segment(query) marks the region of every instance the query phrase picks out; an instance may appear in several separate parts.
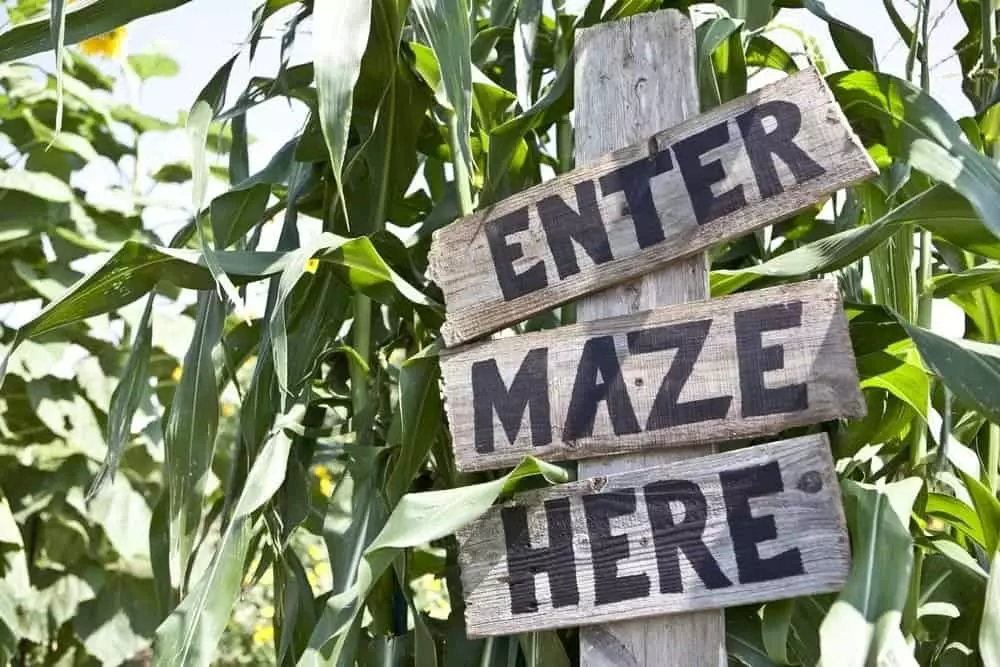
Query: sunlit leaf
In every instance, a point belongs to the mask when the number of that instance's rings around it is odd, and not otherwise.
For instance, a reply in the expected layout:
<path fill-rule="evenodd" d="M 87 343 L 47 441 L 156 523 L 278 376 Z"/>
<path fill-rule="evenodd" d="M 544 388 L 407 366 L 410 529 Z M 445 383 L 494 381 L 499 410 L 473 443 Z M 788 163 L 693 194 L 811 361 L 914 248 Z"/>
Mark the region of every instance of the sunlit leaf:
<path fill-rule="evenodd" d="M 983 663 L 987 667 L 995 667 L 1000 664 L 1000 551 L 996 551 L 993 556 L 982 619 L 979 635 L 979 648 Z"/>
<path fill-rule="evenodd" d="M 908 594 L 913 542 L 908 530 L 909 514 L 923 483 L 919 478 L 910 479 L 880 487 L 848 481 L 843 483 L 845 507 L 852 540 L 852 565 L 848 580 L 821 627 L 822 663 L 829 666 L 865 664 L 871 655 L 875 655 L 901 635 L 899 624 Z"/>
<path fill-rule="evenodd" d="M 356 579 L 347 590 L 329 599 L 312 635 L 309 646 L 298 663 L 302 667 L 311 667 L 338 661 L 343 653 L 356 618 L 371 587 L 392 563 L 399 551 L 445 537 L 484 513 L 501 494 L 511 492 L 522 479 L 540 475 L 550 483 L 566 482 L 566 475 L 562 469 L 528 457 L 511 472 L 490 482 L 459 488 L 405 495 L 393 511 L 382 530 L 367 548 Z"/>

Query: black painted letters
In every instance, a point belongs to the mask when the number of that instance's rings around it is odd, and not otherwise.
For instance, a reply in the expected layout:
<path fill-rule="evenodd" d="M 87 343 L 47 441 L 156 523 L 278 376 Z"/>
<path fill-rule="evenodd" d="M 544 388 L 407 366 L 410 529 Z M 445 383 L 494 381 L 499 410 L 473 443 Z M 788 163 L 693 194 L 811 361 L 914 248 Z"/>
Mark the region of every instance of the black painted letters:
<path fill-rule="evenodd" d="M 520 274 L 515 271 L 513 262 L 523 256 L 523 249 L 520 242 L 508 243 L 507 237 L 518 232 L 526 231 L 529 227 L 529 213 L 527 207 L 523 207 L 485 224 L 485 232 L 491 252 L 498 281 L 505 299 L 509 300 L 540 289 L 547 285 L 546 270 L 543 261 L 538 261 Z"/>
<path fill-rule="evenodd" d="M 486 453 L 494 451 L 495 445 L 493 423 L 493 414 L 495 410 L 511 445 L 516 439 L 526 410 L 528 409 L 532 446 L 548 445 L 551 441 L 551 429 L 548 384 L 548 348 L 537 348 L 528 352 L 508 390 L 505 385 L 494 358 L 472 363 L 471 378 L 473 397 L 475 447 L 477 452 Z"/>
<path fill-rule="evenodd" d="M 763 373 L 780 369 L 784 367 L 784 349 L 781 345 L 762 346 L 762 332 L 767 331 L 801 327 L 802 301 L 793 301 L 755 309 L 740 311 L 734 315 L 738 362 L 742 402 L 742 417 L 751 417 L 800 411 L 808 408 L 807 385 L 801 383 L 772 388 L 766 387 Z"/>
<path fill-rule="evenodd" d="M 544 503 L 548 532 L 549 547 L 531 547 L 528 529 L 527 510 L 524 506 L 504 507 L 501 511 L 507 554 L 507 561 L 512 614 L 529 613 L 539 610 L 536 594 L 535 575 L 546 572 L 554 608 L 579 604 L 575 559 L 572 538 L 573 531 L 569 498 L 559 498 Z"/>
<path fill-rule="evenodd" d="M 754 583 L 804 574 L 799 548 L 789 549 L 770 558 L 762 559 L 757 548 L 758 543 L 778 538 L 774 515 L 753 517 L 749 502 L 750 498 L 780 493 L 784 490 L 780 469 L 776 460 L 766 464 L 735 470 L 721 472 L 720 476 L 726 508 L 727 517 L 740 583 Z"/>
<path fill-rule="evenodd" d="M 558 194 L 540 200 L 537 205 L 540 219 L 560 278 L 564 279 L 580 271 L 573 242 L 579 243 L 586 251 L 595 264 L 611 261 L 612 256 L 607 233 L 597 202 L 594 181 L 584 181 L 575 185 L 576 197 L 579 212 L 574 211 Z"/>
<path fill-rule="evenodd" d="M 722 571 L 702 538 L 705 529 L 708 511 L 706 499 L 697 484 L 684 480 L 665 480 L 648 484 L 643 488 L 653 536 L 661 593 L 679 593 L 683 591 L 678 552 L 683 552 L 707 588 L 712 589 L 728 587 L 732 584 Z M 681 503 L 684 508 L 684 520 L 679 524 L 675 524 L 670 506 L 671 501 Z"/>
<path fill-rule="evenodd" d="M 699 225 L 703 225 L 709 222 L 746 206 L 746 201 L 742 184 L 737 185 L 725 192 L 718 195 L 713 193 L 712 186 L 726 178 L 726 172 L 719 158 L 703 164 L 701 160 L 703 154 L 728 143 L 730 136 L 727 122 L 722 122 L 676 143 L 673 148 Z"/>
<path fill-rule="evenodd" d="M 658 392 L 645 427 L 647 431 L 686 424 L 725 418 L 732 401 L 732 396 L 721 396 L 678 403 L 679 396 L 691 374 L 709 332 L 711 319 L 672 325 L 628 333 L 628 346 L 631 354 L 641 354 L 659 352 L 675 348 L 677 352 Z"/>
<path fill-rule="evenodd" d="M 793 141 L 801 127 L 801 112 L 795 104 L 782 100 L 774 100 L 760 105 L 739 116 L 737 122 L 742 133 L 761 197 L 765 199 L 780 194 L 784 191 L 774 164 L 773 156 L 781 157 L 799 184 L 825 174 L 825 170 Z M 766 117 L 774 119 L 776 125 L 772 132 L 767 132 L 763 122 Z"/>
<path fill-rule="evenodd" d="M 640 428 L 622 377 L 613 337 L 603 336 L 587 340 L 584 346 L 575 381 L 563 431 L 563 440 L 572 441 L 592 434 L 598 406 L 605 400 L 615 435 L 640 432 Z"/>
<path fill-rule="evenodd" d="M 618 576 L 618 561 L 628 558 L 630 554 L 628 536 L 624 534 L 611 534 L 610 519 L 633 514 L 636 508 L 636 495 L 634 489 L 623 489 L 594 495 L 584 495 L 582 499 L 589 535 L 595 586 L 595 604 L 599 605 L 648 596 L 650 587 L 648 575 L 641 573 L 624 576 Z"/>

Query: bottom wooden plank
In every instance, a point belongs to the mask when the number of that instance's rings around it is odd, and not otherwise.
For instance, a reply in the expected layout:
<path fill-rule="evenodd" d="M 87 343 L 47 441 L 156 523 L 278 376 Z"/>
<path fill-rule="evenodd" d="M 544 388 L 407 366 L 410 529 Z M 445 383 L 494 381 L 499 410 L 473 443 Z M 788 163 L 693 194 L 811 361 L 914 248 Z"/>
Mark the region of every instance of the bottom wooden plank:
<path fill-rule="evenodd" d="M 827 437 L 821 434 L 786 440 L 667 465 L 594 478 L 523 494 L 497 507 L 459 532 L 460 555 L 469 636 L 505 635 L 524 631 L 603 623 L 610 621 L 731 606 L 838 590 L 846 580 L 849 564 L 849 547 L 840 494 Z"/>

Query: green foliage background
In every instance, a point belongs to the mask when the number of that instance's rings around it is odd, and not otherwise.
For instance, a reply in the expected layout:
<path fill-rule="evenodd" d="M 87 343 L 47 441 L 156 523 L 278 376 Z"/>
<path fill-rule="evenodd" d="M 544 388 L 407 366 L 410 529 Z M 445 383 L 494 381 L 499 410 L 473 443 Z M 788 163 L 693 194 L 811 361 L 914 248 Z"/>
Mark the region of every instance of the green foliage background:
<path fill-rule="evenodd" d="M 113 81 L 67 45 L 185 3 L 181 0 L 20 1 L 0 37 L 0 132 L 13 148 L 0 165 L 0 304 L 41 298 L 46 307 L 20 329 L 0 329 L 0 662 L 40 664 L 564 665 L 578 662 L 574 630 L 470 641 L 465 636 L 452 533 L 516 487 L 566 481 L 575 471 L 529 459 L 508 473 L 459 475 L 452 462 L 436 357 L 443 313 L 440 291 L 425 278 L 430 234 L 456 218 L 572 167 L 572 46 L 576 29 L 686 2 L 667 0 L 592 1 L 578 14 L 534 0 L 267 0 L 257 8 L 246 44 L 212 76 L 188 112 L 171 121 L 146 115 L 110 96 Z M 745 665 L 1000 665 L 1000 481 L 1000 188 L 996 5 L 987 0 L 957 0 L 970 33 L 957 47 L 974 116 L 953 120 L 928 91 L 928 1 L 920 0 L 915 23 L 904 21 L 890 0 L 882 2 L 911 51 L 906 81 L 877 71 L 871 39 L 816 0 L 726 1 L 697 30 L 702 110 L 746 93 L 748 76 L 762 67 L 788 73 L 808 64 L 824 69 L 809 37 L 794 58 L 763 34 L 777 8 L 800 6 L 823 19 L 848 70 L 826 80 L 882 172 L 876 179 L 833 197 L 832 217 L 816 207 L 712 252 L 713 296 L 823 275 L 838 277 L 869 413 L 865 419 L 795 430 L 829 432 L 842 483 L 855 558 L 843 593 L 726 610 L 730 661 Z M 246 113 L 266 100 L 285 97 L 309 107 L 309 121 L 258 173 L 248 170 Z M 285 33 L 275 77 L 255 77 L 235 100 L 225 96 L 236 57 L 253 58 L 266 25 Z M 157 199 L 158 185 L 191 181 L 193 215 L 174 238 L 161 238 L 142 220 L 170 203 Z M 184 128 L 192 160 L 144 173 L 138 146 L 142 135 Z M 109 159 L 122 173 L 114 207 L 74 184 L 73 174 L 97 159 Z M 965 338 L 946 339 L 928 329 L 935 299 L 949 299 L 965 312 Z M 149 53 L 128 63 L 137 78 L 174 74 L 168 57 Z M 62 54 L 59 78 L 17 61 L 53 47 Z M 313 61 L 291 67 L 288 50 L 305 28 L 313 34 Z M 247 316 L 245 286 L 260 282 L 268 289 L 263 317 Z M 573 321 L 571 306 L 518 325 L 522 332 Z M 84 276 L 70 265 L 97 252 L 109 253 L 103 264 Z M 261 229 L 270 222 L 280 228 L 276 249 L 261 248 Z M 322 235 L 304 238 L 297 223 L 306 216 L 322 221 Z M 226 192 L 208 200 L 208 179 L 222 179 Z M 868 269 L 875 289 L 861 288 Z"/>

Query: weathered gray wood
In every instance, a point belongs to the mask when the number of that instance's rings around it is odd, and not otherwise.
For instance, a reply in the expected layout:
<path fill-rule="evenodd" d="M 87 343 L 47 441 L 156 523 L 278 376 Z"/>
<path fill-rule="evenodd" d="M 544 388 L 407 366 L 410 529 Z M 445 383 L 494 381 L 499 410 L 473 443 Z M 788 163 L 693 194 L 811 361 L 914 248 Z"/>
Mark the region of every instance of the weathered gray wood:
<path fill-rule="evenodd" d="M 598 477 L 521 494 L 459 531 L 459 557 L 466 604 L 466 623 L 470 636 L 499 635 L 754 603 L 839 590 L 848 576 L 849 546 L 836 474 L 826 434 L 817 434 L 605 477 Z M 683 664 L 662 652 L 658 661 L 645 664 Z"/>
<path fill-rule="evenodd" d="M 473 344 L 442 354 L 441 364 L 456 463 L 461 470 L 480 470 L 515 465 L 524 455 L 533 454 L 549 460 L 578 459 L 668 447 L 680 447 L 774 434 L 789 428 L 844 417 L 863 416 L 865 408 L 839 291 L 832 281 L 814 280 L 739 294 L 720 299 L 680 305 Z"/>
<path fill-rule="evenodd" d="M 829 193 L 876 174 L 875 166 L 852 131 L 820 74 L 809 69 L 655 135 L 643 121 L 648 139 L 603 156 L 553 180 L 520 193 L 435 232 L 430 255 L 430 275 L 444 292 L 448 318 L 441 331 L 446 346 L 468 341 L 578 297 L 633 279 L 673 260 L 690 256 L 724 240 L 735 238 L 812 205 Z M 646 98 L 645 105 L 664 103 L 647 92 L 656 85 L 647 77 L 624 96 Z M 570 240 L 565 235 L 584 224 L 588 220 L 586 250 L 580 237 Z M 497 267 L 512 273 L 505 296 Z M 590 123 L 639 122 L 603 115 Z M 564 255 L 558 262 L 550 244 L 561 248 Z M 623 99 L 608 100 L 596 108 L 603 110 Z M 576 107 L 578 115 L 592 115 L 596 110 Z M 656 39 L 639 47 L 654 49 Z M 508 255 L 507 259 L 494 259 L 494 252 Z"/>
<path fill-rule="evenodd" d="M 679 12 L 670 10 L 639 15 L 620 23 L 603 24 L 576 33 L 576 158 L 581 165 L 601 154 L 637 142 L 658 128 L 675 126 L 699 112 L 694 32 L 691 22 Z M 720 609 L 646 618 L 580 627 L 580 667 L 648 667 L 652 665 L 727 666 L 725 615 Z M 707 257 L 700 252 L 633 281 L 584 298 L 577 305 L 577 321 L 590 321 L 677 303 L 702 300 L 709 296 Z M 595 458 L 581 461 L 578 467 L 580 477 L 598 477 L 712 453 L 714 445 L 698 447 L 646 451 L 623 456 Z"/>

